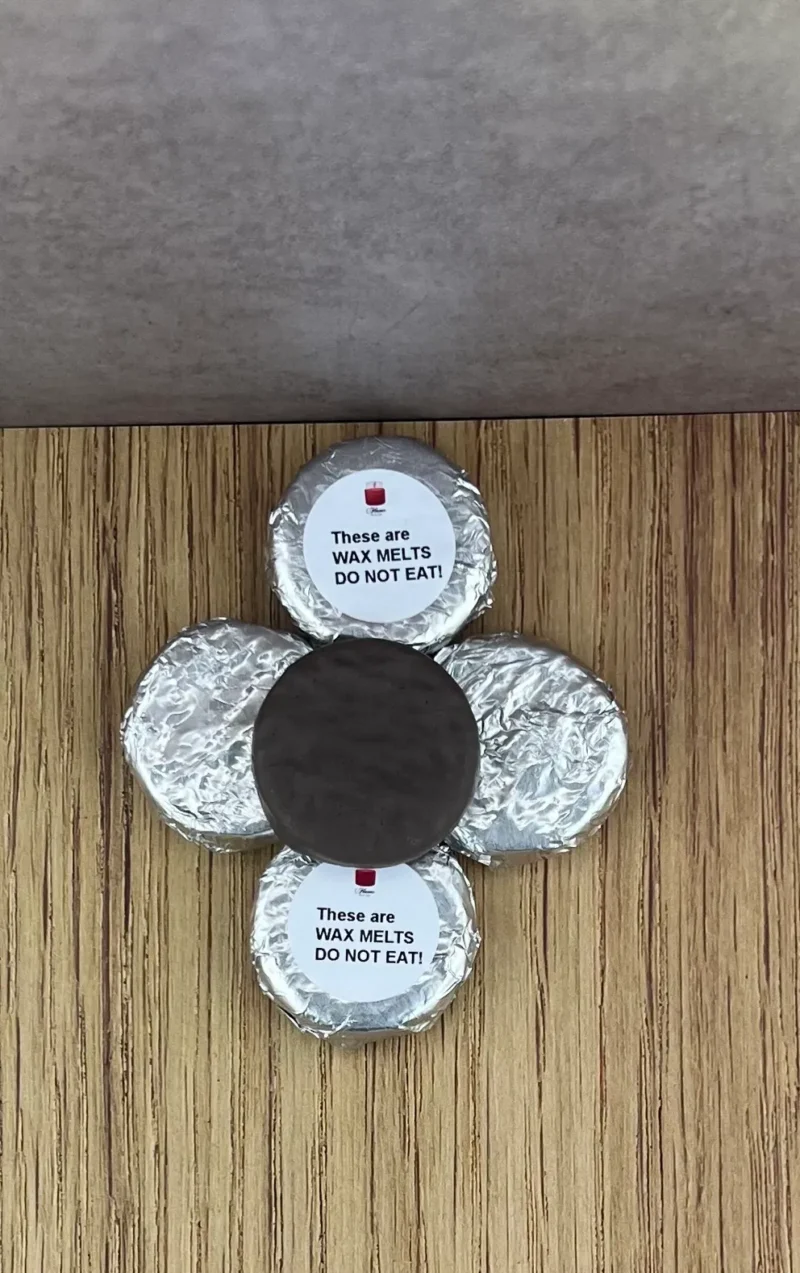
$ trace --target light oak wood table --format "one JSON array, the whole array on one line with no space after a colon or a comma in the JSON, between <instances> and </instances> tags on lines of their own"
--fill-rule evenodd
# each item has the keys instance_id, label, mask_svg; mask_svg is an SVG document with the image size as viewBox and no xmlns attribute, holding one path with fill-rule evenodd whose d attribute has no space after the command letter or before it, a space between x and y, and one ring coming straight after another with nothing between
<instances>
[{"instance_id":1,"label":"light oak wood table","mask_svg":"<svg viewBox=\"0 0 800 1273\"><path fill-rule=\"evenodd\" d=\"M262 567L267 511L299 464L322 446L365 427L241 427L7 431L2 438L1 598L3 708L0 998L2 1273L787 1273L800 1267L800 968L800 426L793 416L387 425L433 442L478 479L489 506L500 566L496 603L481 629L521 629L566 647L612 682L629 714L634 768L625 798L601 835L574 853L497 873L471 867L485 938L476 977L430 1035L346 1054L301 1038L259 994L246 955L249 908L267 853L216 859L184 843L158 823L122 766L117 726L134 679L165 638L193 620L219 613L275 622Z\"/></svg>"}]
</instances>

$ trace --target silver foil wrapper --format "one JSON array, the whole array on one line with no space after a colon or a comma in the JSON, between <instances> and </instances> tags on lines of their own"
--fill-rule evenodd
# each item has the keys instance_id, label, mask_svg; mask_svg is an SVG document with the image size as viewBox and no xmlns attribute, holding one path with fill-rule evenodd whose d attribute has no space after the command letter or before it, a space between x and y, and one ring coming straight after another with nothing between
<instances>
[{"instance_id":1,"label":"silver foil wrapper","mask_svg":"<svg viewBox=\"0 0 800 1273\"><path fill-rule=\"evenodd\" d=\"M225 852L262 846L274 839L254 782L251 759L253 724L265 696L286 668L309 651L308 645L296 636L228 619L216 619L187 628L167 643L139 680L121 726L122 742L126 759L165 822L189 840L214 851Z\"/></svg>"},{"instance_id":2,"label":"silver foil wrapper","mask_svg":"<svg viewBox=\"0 0 800 1273\"><path fill-rule=\"evenodd\" d=\"M339 443L303 466L270 516L268 566L272 587L297 625L319 643L341 636L380 637L433 650L451 639L462 627L491 604L492 587L497 573L486 510L479 492L466 474L431 447L409 438L376 436ZM344 477L373 470L396 471L414 479L435 495L451 521L456 542L451 575L439 595L417 613L389 620L353 616L324 596L312 578L304 549L304 534L308 518L321 496ZM373 529L381 525L378 519L370 524Z\"/></svg>"},{"instance_id":3,"label":"silver foil wrapper","mask_svg":"<svg viewBox=\"0 0 800 1273\"><path fill-rule=\"evenodd\" d=\"M253 913L250 951L260 987L303 1033L349 1047L389 1036L419 1033L431 1027L453 998L461 984L469 977L480 943L472 889L461 867L444 847L405 867L385 868L376 875L413 871L430 894L420 900L435 904L439 926L430 963L420 971L418 978L400 993L368 1001L355 1001L319 984L311 975L316 965L302 967L297 942L293 945L292 909L299 890L313 872L324 873L322 878L356 882L354 870L322 864L286 848L279 852L261 876ZM362 907L368 920L373 903L368 890L360 892L353 886L351 907ZM419 918L419 907L411 897L409 911Z\"/></svg>"},{"instance_id":4,"label":"silver foil wrapper","mask_svg":"<svg viewBox=\"0 0 800 1273\"><path fill-rule=\"evenodd\" d=\"M475 795L447 842L460 851L485 864L496 865L535 852L568 850L599 828L621 795L627 777L628 751L626 720L609 687L567 654L512 634L472 638L439 652L437 659L462 687L478 721L481 745L481 763Z\"/></svg>"}]
</instances>

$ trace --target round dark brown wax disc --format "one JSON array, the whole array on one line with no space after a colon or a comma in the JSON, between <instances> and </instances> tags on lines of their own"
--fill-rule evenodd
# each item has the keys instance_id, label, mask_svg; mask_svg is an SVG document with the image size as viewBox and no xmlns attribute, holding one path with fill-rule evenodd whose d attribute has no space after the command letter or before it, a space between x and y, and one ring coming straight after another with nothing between
<instances>
[{"instance_id":1,"label":"round dark brown wax disc","mask_svg":"<svg viewBox=\"0 0 800 1273\"><path fill-rule=\"evenodd\" d=\"M455 681L429 657L410 648L380 639L341 640L302 657L279 678L264 700L253 732L253 760L256 783L276 834L290 847L326 862L359 867L383 867L412 861L439 844L458 822L473 793L479 761L478 727L467 699Z\"/></svg>"}]
</instances>

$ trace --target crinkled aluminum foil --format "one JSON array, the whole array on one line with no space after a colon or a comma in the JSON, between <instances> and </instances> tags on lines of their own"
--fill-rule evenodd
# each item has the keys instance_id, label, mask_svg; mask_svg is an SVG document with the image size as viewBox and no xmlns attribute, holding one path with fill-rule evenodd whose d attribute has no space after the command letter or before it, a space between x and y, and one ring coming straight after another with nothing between
<instances>
[{"instance_id":1,"label":"crinkled aluminum foil","mask_svg":"<svg viewBox=\"0 0 800 1273\"><path fill-rule=\"evenodd\" d=\"M321 864L290 849L283 849L267 867L259 883L252 921L251 953L260 987L303 1033L348 1046L370 1042L391 1035L423 1032L434 1024L471 972L480 943L472 890L464 871L445 849L438 849L410 865L429 887L439 912L439 938L434 960L410 989L394 997L371 1002L346 1002L333 997L314 984L298 965L289 943L288 928L290 907L301 882ZM324 868L350 873L349 868Z\"/></svg>"},{"instance_id":2,"label":"crinkled aluminum foil","mask_svg":"<svg viewBox=\"0 0 800 1273\"><path fill-rule=\"evenodd\" d=\"M627 777L628 749L625 717L608 686L565 653L512 634L472 638L439 652L437 659L463 688L479 724L482 763L473 800L448 840L453 847L484 864L498 864L535 851L559 851L571 848L598 828L621 795Z\"/></svg>"},{"instance_id":3,"label":"crinkled aluminum foil","mask_svg":"<svg viewBox=\"0 0 800 1273\"><path fill-rule=\"evenodd\" d=\"M126 759L166 823L188 839L213 851L224 852L262 846L274 839L254 782L251 760L253 724L265 696L286 668L310 650L307 644L296 636L228 619L217 619L187 628L167 643L139 680L122 723L122 742Z\"/></svg>"},{"instance_id":4,"label":"crinkled aluminum foil","mask_svg":"<svg viewBox=\"0 0 800 1273\"><path fill-rule=\"evenodd\" d=\"M433 650L452 638L464 625L491 605L491 592L497 573L487 514L481 495L465 473L432 448L411 438L374 436L337 444L305 465L299 472L270 516L269 572L275 592L298 626L315 640L323 643L339 636L380 637ZM341 613L320 593L310 577L305 558L303 537L306 520L317 499L332 483L348 474L371 469L399 470L422 483L438 497L450 517L455 532L455 564L448 582L436 600L420 613L394 622L366 622Z\"/></svg>"}]
</instances>

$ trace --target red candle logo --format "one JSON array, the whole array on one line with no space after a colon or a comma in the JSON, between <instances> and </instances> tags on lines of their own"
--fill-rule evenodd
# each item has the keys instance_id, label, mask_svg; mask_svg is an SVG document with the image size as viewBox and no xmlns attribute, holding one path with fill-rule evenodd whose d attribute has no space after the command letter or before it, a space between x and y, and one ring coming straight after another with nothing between
<instances>
[{"instance_id":1,"label":"red candle logo","mask_svg":"<svg viewBox=\"0 0 800 1273\"><path fill-rule=\"evenodd\" d=\"M384 511L386 500L386 495L384 486L377 482L370 482L365 486L364 493L364 497L367 508L372 512L380 512Z\"/></svg>"},{"instance_id":2,"label":"red candle logo","mask_svg":"<svg viewBox=\"0 0 800 1273\"><path fill-rule=\"evenodd\" d=\"M376 871L369 869L356 869L355 874L355 882L357 887L366 888L371 888L375 886L376 880Z\"/></svg>"}]
</instances>

